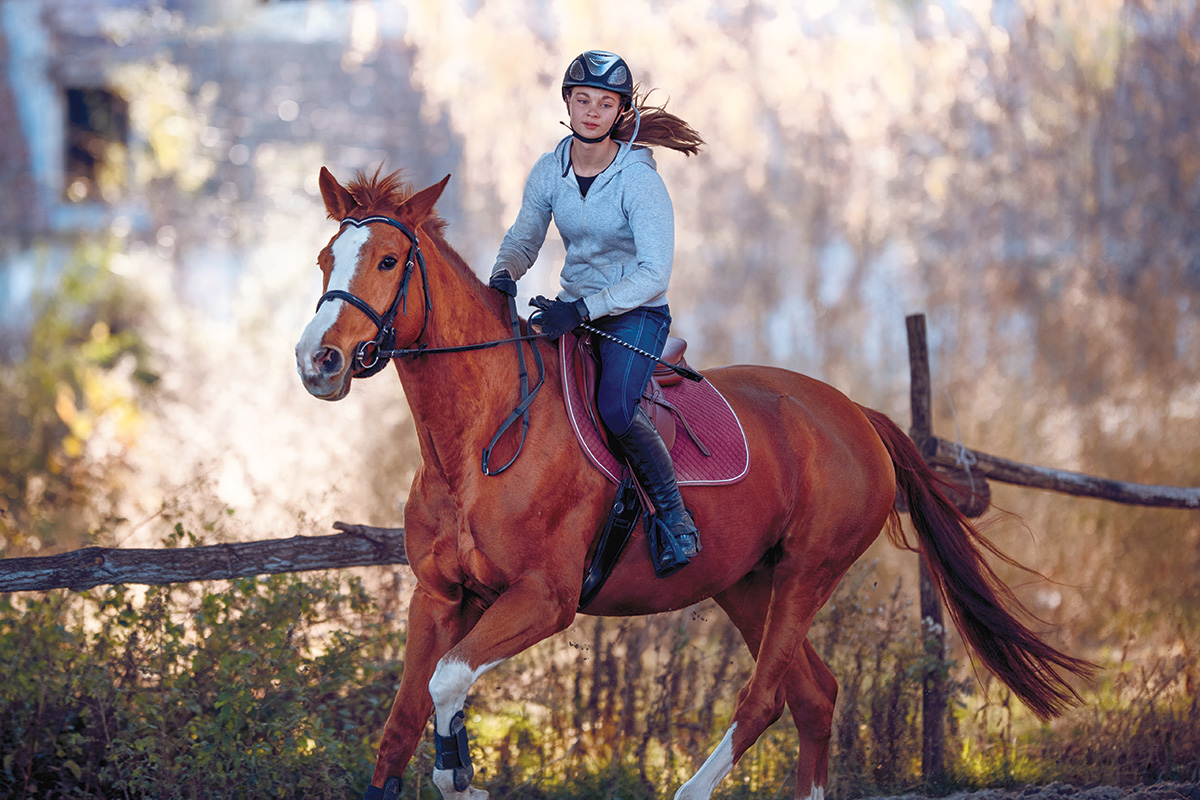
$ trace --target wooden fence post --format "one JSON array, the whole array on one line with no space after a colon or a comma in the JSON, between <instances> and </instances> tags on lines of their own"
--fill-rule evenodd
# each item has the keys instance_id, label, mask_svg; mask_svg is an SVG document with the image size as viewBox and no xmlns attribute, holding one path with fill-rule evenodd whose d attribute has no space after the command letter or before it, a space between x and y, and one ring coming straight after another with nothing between
<instances>
[{"instance_id":1,"label":"wooden fence post","mask_svg":"<svg viewBox=\"0 0 1200 800\"><path fill-rule=\"evenodd\" d=\"M941 786L945 779L945 722L947 707L946 677L941 667L945 652L945 641L943 611L937 590L924 558L920 559L919 578L920 610L925 647L936 652L936 662L923 678L922 772L927 786L933 789ZM912 413L912 424L909 434L920 450L932 436L931 386L924 315L919 314L906 317L910 366L910 397Z\"/></svg>"}]
</instances>

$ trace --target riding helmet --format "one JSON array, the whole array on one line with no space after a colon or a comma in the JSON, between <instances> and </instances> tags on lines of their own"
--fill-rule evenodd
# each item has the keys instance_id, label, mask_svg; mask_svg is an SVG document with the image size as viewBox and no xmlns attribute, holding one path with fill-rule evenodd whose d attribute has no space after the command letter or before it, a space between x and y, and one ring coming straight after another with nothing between
<instances>
[{"instance_id":1,"label":"riding helmet","mask_svg":"<svg viewBox=\"0 0 1200 800\"><path fill-rule=\"evenodd\" d=\"M614 92L621 97L625 108L629 107L632 101L633 83L630 71L625 61L619 56L611 52L599 50L591 50L581 54L574 59L565 73L562 86L563 99L568 100L571 88L578 86L585 86Z\"/></svg>"}]
</instances>

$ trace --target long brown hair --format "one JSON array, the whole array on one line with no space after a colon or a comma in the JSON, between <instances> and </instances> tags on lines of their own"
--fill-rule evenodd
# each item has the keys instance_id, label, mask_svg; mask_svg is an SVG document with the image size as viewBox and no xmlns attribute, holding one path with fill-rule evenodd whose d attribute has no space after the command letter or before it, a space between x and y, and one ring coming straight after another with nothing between
<instances>
[{"instance_id":1,"label":"long brown hair","mask_svg":"<svg viewBox=\"0 0 1200 800\"><path fill-rule=\"evenodd\" d=\"M632 108L623 112L612 135L615 140L629 141L636 126L638 130L636 141L630 143L648 146L663 146L690 156L698 153L704 141L696 130L688 123L674 114L665 110L666 100L660 105L651 105L647 99L656 90L643 91L640 84L634 86L633 103L640 115L640 126Z\"/></svg>"}]
</instances>

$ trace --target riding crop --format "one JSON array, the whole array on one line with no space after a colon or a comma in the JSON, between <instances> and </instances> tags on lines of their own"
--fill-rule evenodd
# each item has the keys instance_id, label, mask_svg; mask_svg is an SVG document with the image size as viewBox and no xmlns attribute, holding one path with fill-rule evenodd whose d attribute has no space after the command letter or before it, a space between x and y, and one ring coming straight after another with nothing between
<instances>
[{"instance_id":1,"label":"riding crop","mask_svg":"<svg viewBox=\"0 0 1200 800\"><path fill-rule=\"evenodd\" d=\"M672 370L683 377L694 382L699 382L703 380L703 376L698 372L684 365L671 363L620 338L599 329L587 323L582 323L577 327L631 350L640 355ZM546 310L535 301L530 301L532 305L540 311ZM535 313L529 321L534 324L539 324L536 318L539 314Z\"/></svg>"},{"instance_id":2,"label":"riding crop","mask_svg":"<svg viewBox=\"0 0 1200 800\"><path fill-rule=\"evenodd\" d=\"M703 381L703 375L682 364L674 364L667 361L635 346L630 343L586 323L582 323L579 327L593 334L625 347L644 357L648 358L661 365L668 367L686 379L696 382Z\"/></svg>"}]
</instances>

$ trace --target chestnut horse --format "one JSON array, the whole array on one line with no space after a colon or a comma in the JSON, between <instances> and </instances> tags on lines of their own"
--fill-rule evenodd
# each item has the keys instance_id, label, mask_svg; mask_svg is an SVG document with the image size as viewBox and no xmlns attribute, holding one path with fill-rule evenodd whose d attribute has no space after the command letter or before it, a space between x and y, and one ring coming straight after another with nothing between
<instances>
[{"instance_id":1,"label":"chestnut horse","mask_svg":"<svg viewBox=\"0 0 1200 800\"><path fill-rule=\"evenodd\" d=\"M416 193L398 177L360 174L344 188L324 167L318 181L329 217L342 224L318 257L325 292L296 349L299 374L311 395L331 401L345 397L354 381L393 360L415 422L422 460L403 511L408 557L418 582L411 602L404 673L382 737L368 798L392 797L433 712L437 755L433 779L445 798L484 798L487 793L474 787L462 711L469 689L487 670L572 624L590 549L617 491L584 457L565 413L554 347L519 320L522 339L484 350L462 346L511 339L514 330L505 297L483 284L443 237L444 222L432 210L449 178ZM703 536L703 550L686 569L657 580L638 532L585 614L638 615L677 610L713 597L741 633L755 661L723 739L675 798L706 798L787 704L799 732L796 797L822 798L827 784L829 746L837 683L806 637L810 624L850 566L884 528L897 546L907 547L894 507L898 486L909 507L918 545L959 630L983 663L1043 719L1080 700L1059 670L1088 678L1093 666L1047 646L1018 619L1019 604L988 566L984 551L996 552L946 499L909 438L887 416L856 404L828 385L796 373L762 366L731 366L703 372L736 411L752 449L748 475L735 486L685 486L683 495ZM518 392L518 347L530 359L538 348L547 372L544 388L531 405L525 446L508 470L487 476L480 468L480 453L525 394Z\"/></svg>"}]
</instances>

